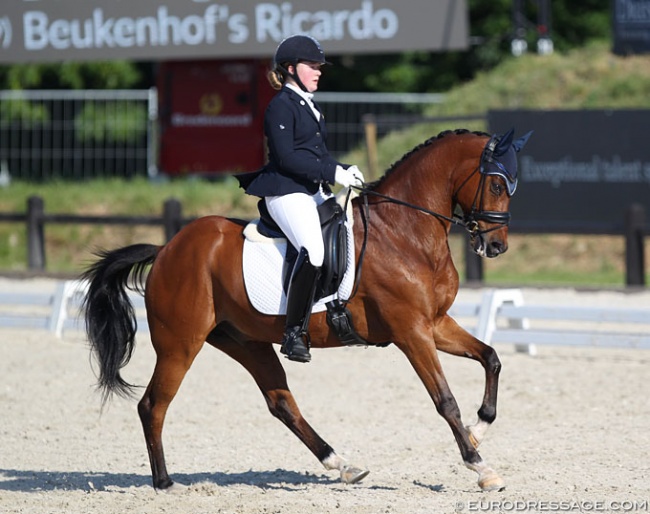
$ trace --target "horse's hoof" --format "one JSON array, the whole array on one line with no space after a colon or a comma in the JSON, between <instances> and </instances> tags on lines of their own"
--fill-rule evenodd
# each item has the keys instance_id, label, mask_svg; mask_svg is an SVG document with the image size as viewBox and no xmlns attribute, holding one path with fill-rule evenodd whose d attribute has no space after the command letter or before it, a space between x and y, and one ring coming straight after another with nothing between
<instances>
[{"instance_id":1,"label":"horse's hoof","mask_svg":"<svg viewBox=\"0 0 650 514\"><path fill-rule=\"evenodd\" d=\"M495 491L503 491L506 487L504 481L496 472L492 471L487 473L486 473L479 477L478 484L482 491L486 492Z\"/></svg>"},{"instance_id":2,"label":"horse's hoof","mask_svg":"<svg viewBox=\"0 0 650 514\"><path fill-rule=\"evenodd\" d=\"M369 474L369 470L361 469L351 465L345 465L341 470L341 479L343 483L350 484L354 484L359 482Z\"/></svg>"},{"instance_id":3,"label":"horse's hoof","mask_svg":"<svg viewBox=\"0 0 650 514\"><path fill-rule=\"evenodd\" d=\"M173 482L169 487L162 489L156 489L156 493L157 492L176 495L177 494L181 494L188 490L190 487L176 482Z\"/></svg>"}]
</instances>

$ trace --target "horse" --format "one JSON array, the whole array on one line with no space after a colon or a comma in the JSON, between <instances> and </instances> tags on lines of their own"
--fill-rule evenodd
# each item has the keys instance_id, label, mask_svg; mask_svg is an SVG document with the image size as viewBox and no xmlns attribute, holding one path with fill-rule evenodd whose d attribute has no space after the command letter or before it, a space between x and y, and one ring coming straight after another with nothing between
<instances>
[{"instance_id":1,"label":"horse","mask_svg":"<svg viewBox=\"0 0 650 514\"><path fill-rule=\"evenodd\" d=\"M493 258L507 251L510 198L517 184L517 154L530 134L513 141L513 129L503 136L459 129L440 133L415 147L390 167L380 180L365 185L351 202L356 259L362 261L353 293L346 303L358 333L369 345L393 344L403 352L424 385L437 410L450 427L465 465L478 474L478 486L485 491L504 489L504 480L480 455L477 448L496 417L498 379L501 366L496 351L467 332L447 313L459 289L459 277L447 242L452 224L468 229L472 250L481 256ZM125 381L119 371L128 364L134 349L137 325L128 290L133 289L144 295L150 335L156 355L155 369L138 406L151 466L153 487L159 491L184 487L173 481L167 471L162 440L164 417L195 357L206 342L241 364L257 383L271 414L285 424L328 470L339 470L342 482L355 483L369 472L346 462L305 420L288 386L285 371L274 347L282 338L285 316L262 314L254 309L244 288L242 265L243 231L247 221L219 216L205 216L186 224L166 245L138 244L98 252L98 259L81 274L89 284L83 303L87 337L98 365L98 386L104 403L114 394L132 397L134 386ZM476 424L465 426L443 371L437 351L476 360L484 368L485 386ZM334 348L342 345L324 319L325 313L314 313L309 324L312 348Z\"/></svg>"}]
</instances>

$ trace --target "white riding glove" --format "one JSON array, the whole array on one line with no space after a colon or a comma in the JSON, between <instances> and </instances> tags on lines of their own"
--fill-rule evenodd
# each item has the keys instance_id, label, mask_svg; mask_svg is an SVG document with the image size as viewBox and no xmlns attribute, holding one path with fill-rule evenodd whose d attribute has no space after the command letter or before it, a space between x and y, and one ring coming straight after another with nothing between
<instances>
[{"instance_id":1,"label":"white riding glove","mask_svg":"<svg viewBox=\"0 0 650 514\"><path fill-rule=\"evenodd\" d=\"M335 172L335 182L346 188L353 186L361 187L363 184L363 176L356 166L352 166L346 170L340 166L337 166Z\"/></svg>"},{"instance_id":2,"label":"white riding glove","mask_svg":"<svg viewBox=\"0 0 650 514\"><path fill-rule=\"evenodd\" d=\"M364 177L362 173L356 165L353 165L349 167L347 171L352 173L359 182L358 186L362 187L365 181Z\"/></svg>"}]
</instances>

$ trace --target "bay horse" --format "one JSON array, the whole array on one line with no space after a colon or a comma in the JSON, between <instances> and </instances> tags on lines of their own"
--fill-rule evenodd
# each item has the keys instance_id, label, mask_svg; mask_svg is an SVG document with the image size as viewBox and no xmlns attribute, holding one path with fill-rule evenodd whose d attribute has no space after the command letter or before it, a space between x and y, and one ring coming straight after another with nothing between
<instances>
[{"instance_id":1,"label":"bay horse","mask_svg":"<svg viewBox=\"0 0 650 514\"><path fill-rule=\"evenodd\" d=\"M506 251L510 200L517 182L516 155L530 134L513 141L513 129L503 136L460 130L442 132L405 154L380 180L366 185L352 203L356 259L363 253L362 274L348 306L359 334L370 345L391 342L404 353L427 390L437 410L450 427L465 465L478 474L478 486L484 490L502 490L505 482L480 456L476 449L496 416L498 378L501 365L495 350L467 332L447 313L458 292L459 278L447 243L451 224L467 227L473 251L484 257L495 257ZM121 377L120 370L129 362L134 348L137 325L127 289L135 289L144 295L151 340L157 356L153 374L138 407L150 460L154 489L166 491L178 486L171 479L166 468L162 439L164 417L183 379L205 342L239 362L256 381L272 415L282 421L328 470L339 469L342 481L353 484L368 473L347 463L316 432L303 417L287 383L285 371L273 346L283 338L284 316L263 315L254 309L244 288L242 266L243 231L246 221L207 215L188 224L165 245L136 244L105 252L81 276L90 282L83 304L88 339L99 366L98 385L105 403L112 393L129 396L134 388ZM437 350L478 361L485 371L485 388L476 424L466 427L442 369ZM309 327L312 347L327 348L342 346L320 313L313 314ZM464 215L454 213L458 206Z\"/></svg>"}]
</instances>

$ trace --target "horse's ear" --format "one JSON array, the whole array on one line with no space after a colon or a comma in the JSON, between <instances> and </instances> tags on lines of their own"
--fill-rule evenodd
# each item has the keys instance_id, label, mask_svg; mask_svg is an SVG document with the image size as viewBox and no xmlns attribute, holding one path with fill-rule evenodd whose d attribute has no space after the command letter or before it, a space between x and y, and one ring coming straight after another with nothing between
<instances>
[{"instance_id":1,"label":"horse's ear","mask_svg":"<svg viewBox=\"0 0 650 514\"><path fill-rule=\"evenodd\" d=\"M531 135L532 135L533 131L531 130L523 136L519 138L512 143L512 145L516 152L519 152L524 147Z\"/></svg>"},{"instance_id":2,"label":"horse's ear","mask_svg":"<svg viewBox=\"0 0 650 514\"><path fill-rule=\"evenodd\" d=\"M494 149L493 154L499 156L505 154L511 146L514 133L514 128L511 129L500 137L496 146Z\"/></svg>"}]
</instances>

